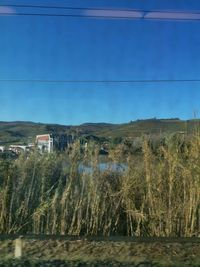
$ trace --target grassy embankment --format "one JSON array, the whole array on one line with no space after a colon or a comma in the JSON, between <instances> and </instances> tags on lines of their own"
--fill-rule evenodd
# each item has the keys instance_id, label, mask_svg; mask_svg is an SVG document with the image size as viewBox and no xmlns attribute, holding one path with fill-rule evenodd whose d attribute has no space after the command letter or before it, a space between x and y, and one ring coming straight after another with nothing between
<instances>
[{"instance_id":1,"label":"grassy embankment","mask_svg":"<svg viewBox=\"0 0 200 267\"><path fill-rule=\"evenodd\" d=\"M14 245L12 241L0 241L0 253L1 257L0 262L0 266L25 266L23 267L32 266L66 266L77 267L90 266L101 267L114 266L151 267L195 267L200 266L200 260L199 256L200 250L200 243L164 243L160 242L154 243L142 243L120 242L99 242L77 241L45 240L26 240L24 246L23 253L24 251L24 257L20 260L13 260Z\"/></svg>"}]
</instances>

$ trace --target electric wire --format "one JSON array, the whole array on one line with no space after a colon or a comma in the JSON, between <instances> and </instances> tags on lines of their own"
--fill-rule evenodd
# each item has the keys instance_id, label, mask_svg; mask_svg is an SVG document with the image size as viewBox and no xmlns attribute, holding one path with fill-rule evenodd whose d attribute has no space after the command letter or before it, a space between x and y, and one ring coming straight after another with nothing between
<instances>
[{"instance_id":1,"label":"electric wire","mask_svg":"<svg viewBox=\"0 0 200 267\"><path fill-rule=\"evenodd\" d=\"M200 12L196 11L185 12L185 11L153 10L126 9L119 9L103 8L77 7L57 6L35 5L9 4L0 4L0 7L9 8L17 8L40 9L55 9L73 11L85 11L85 13L75 14L67 14L49 13L39 12L41 13L27 12L9 12L5 10L0 10L0 16L39 16L44 17L42 16L51 17L70 17L89 18L93 18L116 19L129 19L142 20L140 19L147 20L162 20L185 21L200 21ZM160 18L159 16L160 13Z\"/></svg>"},{"instance_id":2,"label":"electric wire","mask_svg":"<svg viewBox=\"0 0 200 267\"><path fill-rule=\"evenodd\" d=\"M1 84L2 83L4 82L11 83L195 83L195 82L199 83L200 81L200 79L162 79L144 80L145 79L137 80L54 80L36 79L0 79Z\"/></svg>"}]
</instances>

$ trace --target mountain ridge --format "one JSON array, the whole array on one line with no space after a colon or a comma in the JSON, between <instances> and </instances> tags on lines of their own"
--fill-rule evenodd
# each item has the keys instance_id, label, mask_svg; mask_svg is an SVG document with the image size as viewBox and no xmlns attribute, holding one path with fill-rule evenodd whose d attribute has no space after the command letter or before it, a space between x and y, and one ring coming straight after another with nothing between
<instances>
[{"instance_id":1,"label":"mountain ridge","mask_svg":"<svg viewBox=\"0 0 200 267\"><path fill-rule=\"evenodd\" d=\"M128 137L134 137L138 136L142 134L159 134L163 133L184 132L191 132L195 127L199 126L200 120L198 119L186 120L182 120L178 118L160 119L153 118L149 119L143 119L120 124L100 122L100 123L91 122L87 122L79 125L65 125L50 123L46 123L26 121L0 121L0 143L19 142L27 142L27 140L34 140L35 136L39 134L55 133L72 134L76 134L80 136L86 136L91 135L99 137L109 138Z\"/></svg>"}]
</instances>

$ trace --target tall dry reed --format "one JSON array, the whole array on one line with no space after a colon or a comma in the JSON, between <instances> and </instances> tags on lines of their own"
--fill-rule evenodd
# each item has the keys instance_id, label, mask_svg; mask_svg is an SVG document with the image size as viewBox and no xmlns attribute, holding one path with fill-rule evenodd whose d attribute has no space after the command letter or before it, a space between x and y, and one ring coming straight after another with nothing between
<instances>
[{"instance_id":1,"label":"tall dry reed","mask_svg":"<svg viewBox=\"0 0 200 267\"><path fill-rule=\"evenodd\" d=\"M196 133L189 137L173 135L169 136L156 148L152 146L152 140L148 137L144 137L141 154L134 154L121 144L110 150L108 161L125 167L125 171L114 169L112 164L108 164L107 170L100 170L99 146L93 142L89 143L87 148L83 148L78 140L68 151L61 153L44 154L32 153L27 159L26 155L22 155L15 161L0 160L0 233L34 233L84 235L90 235L167 236L198 236L200 231L200 135ZM81 171L81 164L85 166Z\"/></svg>"}]
</instances>

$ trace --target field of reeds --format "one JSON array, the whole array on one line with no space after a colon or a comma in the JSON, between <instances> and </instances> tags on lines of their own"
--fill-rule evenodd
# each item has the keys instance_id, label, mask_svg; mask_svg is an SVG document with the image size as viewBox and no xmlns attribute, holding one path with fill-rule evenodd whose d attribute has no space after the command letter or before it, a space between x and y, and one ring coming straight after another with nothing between
<instances>
[{"instance_id":1,"label":"field of reeds","mask_svg":"<svg viewBox=\"0 0 200 267\"><path fill-rule=\"evenodd\" d=\"M114 235L139 236L200 236L200 136L197 132L186 139L185 136L170 135L161 143L157 147L153 146L148 136L144 136L140 153L134 153L123 143L110 149L107 161L113 163L108 164L108 168L102 171L99 167L100 162L98 145L93 142L89 143L87 148L83 148L78 140L70 149L61 153L41 154L36 151L28 156L24 154L15 160L1 159L0 164L0 233L32 233L82 235L103 235L107 236ZM128 167L123 171L113 170L111 164L124 164ZM91 170L80 171L80 164L89 165Z\"/></svg>"}]
</instances>

